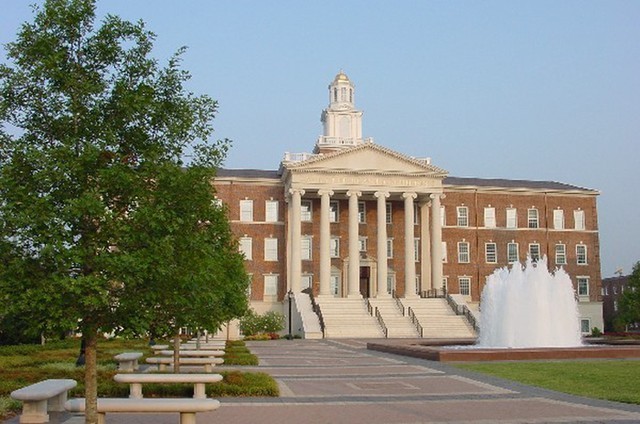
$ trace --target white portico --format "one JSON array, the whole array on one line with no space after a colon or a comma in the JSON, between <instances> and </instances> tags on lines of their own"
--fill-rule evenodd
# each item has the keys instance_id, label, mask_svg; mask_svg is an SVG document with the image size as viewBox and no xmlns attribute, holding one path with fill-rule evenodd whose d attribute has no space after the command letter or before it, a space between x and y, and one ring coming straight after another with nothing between
<instances>
[{"instance_id":1,"label":"white portico","mask_svg":"<svg viewBox=\"0 0 640 424\"><path fill-rule=\"evenodd\" d=\"M448 172L430 164L429 160L413 158L375 144L372 139L362 139L362 112L354 108L355 88L346 75L340 72L329 86L329 106L321 114L324 132L317 141L313 154L286 154L281 167L287 205L287 230L289 251L287 269L288 281L287 288L298 294L302 289L302 275L303 205L310 200L319 205L319 221L308 225L306 231L312 238L319 237L317 258L314 262L313 280L319 284L318 295L350 298L373 297L390 297L389 282L389 251L394 248L400 254L392 260L396 274L402 276L402 282L397 282L406 298L416 296L417 292L440 286L442 281L440 198L443 192L442 181ZM345 220L338 222L336 212L332 206L337 201L347 209ZM390 244L388 229L398 225L404 226L402 233ZM340 291L331 288L331 277L337 270L341 273ZM363 241L375 240L375 248L363 249ZM404 215L396 221L391 222L390 210ZM335 240L339 240L343 249L340 255L335 254ZM366 268L368 287L363 288L362 267ZM374 207L364 208L365 203Z\"/></svg>"}]
</instances>

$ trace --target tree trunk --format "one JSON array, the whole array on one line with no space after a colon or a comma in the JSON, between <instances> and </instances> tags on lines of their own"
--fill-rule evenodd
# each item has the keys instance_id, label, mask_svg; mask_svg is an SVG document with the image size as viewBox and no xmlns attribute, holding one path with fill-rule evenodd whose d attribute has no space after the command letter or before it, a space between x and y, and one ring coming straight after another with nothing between
<instances>
[{"instance_id":1,"label":"tree trunk","mask_svg":"<svg viewBox=\"0 0 640 424\"><path fill-rule=\"evenodd\" d=\"M85 329L83 332L83 337L86 341L85 350L85 424L98 424L97 401L97 335L94 329Z\"/></svg>"},{"instance_id":2,"label":"tree trunk","mask_svg":"<svg viewBox=\"0 0 640 424\"><path fill-rule=\"evenodd\" d=\"M179 353L180 347L180 341L181 343L180 337L179 330L175 333L174 338L174 350L173 354L174 364L174 373L180 373Z\"/></svg>"}]
</instances>

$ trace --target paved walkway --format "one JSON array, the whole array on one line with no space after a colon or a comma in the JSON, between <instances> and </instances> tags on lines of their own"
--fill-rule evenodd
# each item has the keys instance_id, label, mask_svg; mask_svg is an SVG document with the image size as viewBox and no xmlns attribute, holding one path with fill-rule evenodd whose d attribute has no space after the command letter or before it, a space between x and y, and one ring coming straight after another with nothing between
<instances>
[{"instance_id":1,"label":"paved walkway","mask_svg":"<svg viewBox=\"0 0 640 424\"><path fill-rule=\"evenodd\" d=\"M197 414L198 423L250 424L301 423L309 424L332 423L365 424L476 423L640 423L640 406L615 403L577 397L517 384L456 369L441 363L366 350L366 340L282 340L263 342L249 342L248 346L260 359L260 366L251 369L269 373L277 380L281 391L280 398L221 398L222 405L217 411ZM107 423L166 424L178 422L177 414L139 414L135 415L107 414Z\"/></svg>"}]
</instances>

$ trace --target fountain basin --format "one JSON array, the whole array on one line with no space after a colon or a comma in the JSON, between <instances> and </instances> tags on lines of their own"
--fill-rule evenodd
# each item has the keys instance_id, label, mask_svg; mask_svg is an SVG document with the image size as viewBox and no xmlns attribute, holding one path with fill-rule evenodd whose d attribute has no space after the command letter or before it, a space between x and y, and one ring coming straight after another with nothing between
<instances>
[{"instance_id":1,"label":"fountain basin","mask_svg":"<svg viewBox=\"0 0 640 424\"><path fill-rule=\"evenodd\" d=\"M501 361L563 360L596 359L640 359L640 345L594 345L574 347L501 348L486 348L478 347L463 349L457 349L440 345L436 346L416 343L405 343L397 341L375 342L366 344L368 349L435 361L448 362ZM455 344L472 344L465 340Z\"/></svg>"}]
</instances>

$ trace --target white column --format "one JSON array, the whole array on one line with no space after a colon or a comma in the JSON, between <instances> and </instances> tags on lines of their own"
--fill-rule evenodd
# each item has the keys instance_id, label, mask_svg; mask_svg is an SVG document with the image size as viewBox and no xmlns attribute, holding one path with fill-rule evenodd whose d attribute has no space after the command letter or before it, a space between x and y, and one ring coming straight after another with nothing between
<instances>
[{"instance_id":1,"label":"white column","mask_svg":"<svg viewBox=\"0 0 640 424\"><path fill-rule=\"evenodd\" d=\"M348 293L347 297L362 297L360 293L360 268L359 245L359 233L358 210L358 198L361 194L361 192L355 191L348 191L346 196L349 196L349 212L348 225L349 247L349 262L348 285Z\"/></svg>"},{"instance_id":2,"label":"white column","mask_svg":"<svg viewBox=\"0 0 640 424\"><path fill-rule=\"evenodd\" d=\"M295 293L301 292L301 198L304 194L304 190L296 189L290 189L289 191L291 195L292 201L290 206L291 210L292 223L291 228L291 275L289 276L290 282L290 289Z\"/></svg>"},{"instance_id":3,"label":"white column","mask_svg":"<svg viewBox=\"0 0 640 424\"><path fill-rule=\"evenodd\" d=\"M431 264L431 283L433 288L438 289L442 286L443 274L443 267L442 260L443 256L442 251L442 237L441 214L441 205L440 201L442 194L435 193L430 196L432 200L431 205Z\"/></svg>"},{"instance_id":4,"label":"white column","mask_svg":"<svg viewBox=\"0 0 640 424\"><path fill-rule=\"evenodd\" d=\"M420 237L421 241L420 264L421 284L422 282L421 290L425 291L433 288L431 280L431 240L429 228L430 224L430 202L422 202L420 205Z\"/></svg>"},{"instance_id":5,"label":"white column","mask_svg":"<svg viewBox=\"0 0 640 424\"><path fill-rule=\"evenodd\" d=\"M416 276L415 269L415 246L414 241L415 237L414 228L414 200L418 195L415 193L403 193L405 214L405 269L405 297L416 297L416 284L415 280Z\"/></svg>"},{"instance_id":6,"label":"white column","mask_svg":"<svg viewBox=\"0 0 640 424\"><path fill-rule=\"evenodd\" d=\"M388 273L387 252L387 235L386 212L386 200L390 195L388 192L380 191L375 193L375 197L377 198L377 297L388 297L391 295L387 291L387 277Z\"/></svg>"},{"instance_id":7,"label":"white column","mask_svg":"<svg viewBox=\"0 0 640 424\"><path fill-rule=\"evenodd\" d=\"M319 190L318 193L321 197L320 224L320 290L319 294L322 296L330 296L330 291L331 262L330 247L330 221L329 217L330 207L330 198L334 193L330 190Z\"/></svg>"}]
</instances>

